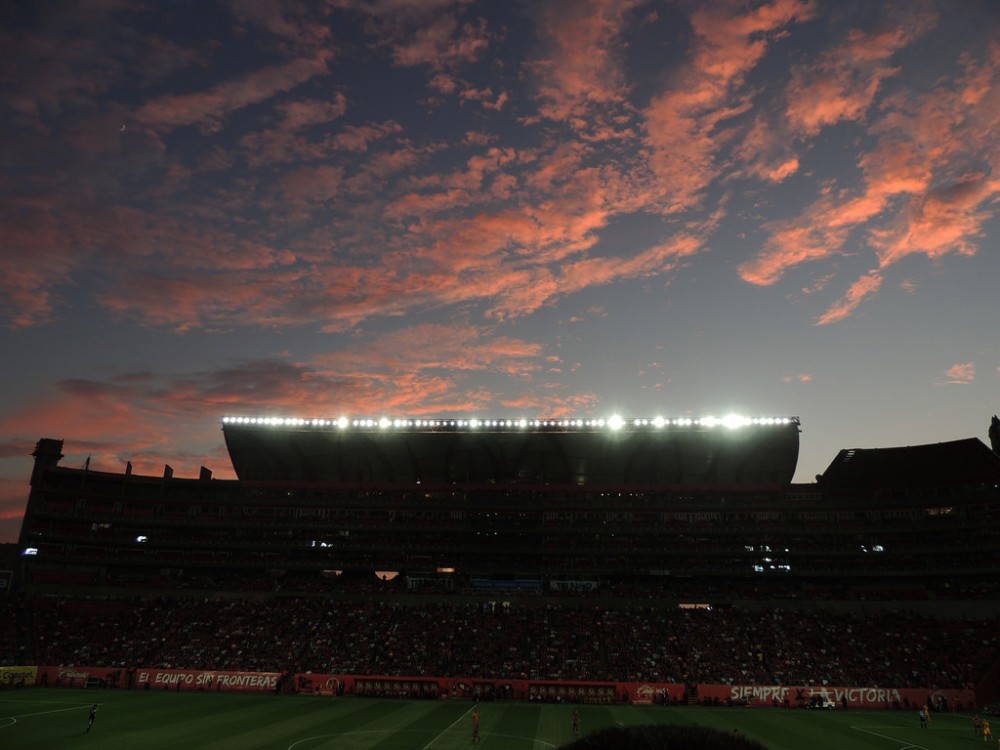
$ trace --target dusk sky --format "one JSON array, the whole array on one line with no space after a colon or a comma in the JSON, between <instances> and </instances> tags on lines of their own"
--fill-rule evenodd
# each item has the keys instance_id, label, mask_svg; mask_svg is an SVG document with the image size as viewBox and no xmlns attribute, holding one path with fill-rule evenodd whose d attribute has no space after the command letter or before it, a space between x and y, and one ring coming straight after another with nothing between
<instances>
[{"instance_id":1,"label":"dusk sky","mask_svg":"<svg viewBox=\"0 0 1000 750\"><path fill-rule=\"evenodd\" d=\"M222 415L416 417L799 416L803 424L796 482L812 482L843 448L891 447L985 436L1000 401L1000 6L997 0L628 1L254 0L166 2L38 0L0 7L0 186L0 541L15 541L27 496L33 446L42 437L65 439L65 465L120 472L130 460L136 473L196 476L202 464L220 478L234 477L219 426Z\"/></svg>"}]
</instances>

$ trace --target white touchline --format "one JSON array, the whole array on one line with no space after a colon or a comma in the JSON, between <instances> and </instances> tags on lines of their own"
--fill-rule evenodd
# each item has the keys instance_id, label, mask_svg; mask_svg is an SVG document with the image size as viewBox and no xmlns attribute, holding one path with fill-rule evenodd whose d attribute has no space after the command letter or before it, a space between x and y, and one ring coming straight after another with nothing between
<instances>
[{"instance_id":1,"label":"white touchline","mask_svg":"<svg viewBox=\"0 0 1000 750\"><path fill-rule=\"evenodd\" d=\"M851 728L861 731L889 740L902 743L901 750L912 748L916 750L930 750L924 746L908 743L906 741L868 729L858 726L852 724Z\"/></svg>"},{"instance_id":2,"label":"white touchline","mask_svg":"<svg viewBox=\"0 0 1000 750\"><path fill-rule=\"evenodd\" d=\"M21 718L25 718L60 712L79 710L87 707L89 704L85 705L80 705L69 708L55 709L48 711L35 712L33 713L16 715L12 715L8 717L0 717L1 718L8 718L13 719L15 724L17 719ZM0 728L4 728L7 726L11 726L14 724L8 724Z\"/></svg>"},{"instance_id":3,"label":"white touchline","mask_svg":"<svg viewBox=\"0 0 1000 750\"><path fill-rule=\"evenodd\" d=\"M475 703L471 707L437 735L428 742L421 750L426 750L438 739L446 732L448 731L466 716L475 707Z\"/></svg>"}]
</instances>

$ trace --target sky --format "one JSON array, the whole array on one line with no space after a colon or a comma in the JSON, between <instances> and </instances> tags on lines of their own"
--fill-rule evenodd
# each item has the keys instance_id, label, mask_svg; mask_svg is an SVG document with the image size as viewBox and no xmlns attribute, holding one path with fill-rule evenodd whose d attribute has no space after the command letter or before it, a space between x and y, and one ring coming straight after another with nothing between
<instances>
[{"instance_id":1,"label":"sky","mask_svg":"<svg viewBox=\"0 0 1000 750\"><path fill-rule=\"evenodd\" d=\"M64 465L159 475L168 463L178 476L234 477L220 430L223 415L410 417L798 416L802 421L796 482L813 482L843 448L881 448L986 436L991 416L1000 410L1000 7L998 0L676 0L383 0L81 1L4 2L0 19L0 541L16 541L38 438L64 439Z\"/></svg>"}]
</instances>

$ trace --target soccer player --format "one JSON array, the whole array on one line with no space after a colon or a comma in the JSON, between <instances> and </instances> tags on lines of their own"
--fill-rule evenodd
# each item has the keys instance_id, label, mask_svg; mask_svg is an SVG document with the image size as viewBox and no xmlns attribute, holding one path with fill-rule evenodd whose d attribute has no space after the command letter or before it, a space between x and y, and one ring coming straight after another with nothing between
<instances>
[{"instance_id":1,"label":"soccer player","mask_svg":"<svg viewBox=\"0 0 1000 750\"><path fill-rule=\"evenodd\" d=\"M984 719L982 723L982 730L984 742L989 742L992 738L991 728L989 720Z\"/></svg>"},{"instance_id":2,"label":"soccer player","mask_svg":"<svg viewBox=\"0 0 1000 750\"><path fill-rule=\"evenodd\" d=\"M88 721L87 726L86 733L90 732L96 718L96 714L99 706L95 703L91 707L89 711Z\"/></svg>"},{"instance_id":3,"label":"soccer player","mask_svg":"<svg viewBox=\"0 0 1000 750\"><path fill-rule=\"evenodd\" d=\"M574 707L572 714L572 733L574 736L579 734L579 715L578 710Z\"/></svg>"},{"instance_id":4,"label":"soccer player","mask_svg":"<svg viewBox=\"0 0 1000 750\"><path fill-rule=\"evenodd\" d=\"M918 713L921 728L926 729L928 728L928 717L927 713L926 708L921 708Z\"/></svg>"},{"instance_id":5,"label":"soccer player","mask_svg":"<svg viewBox=\"0 0 1000 750\"><path fill-rule=\"evenodd\" d=\"M982 720L977 713L973 718L974 733L978 736L981 734L982 725Z\"/></svg>"},{"instance_id":6,"label":"soccer player","mask_svg":"<svg viewBox=\"0 0 1000 750\"><path fill-rule=\"evenodd\" d=\"M472 717L473 727L472 742L479 742L480 740L479 730L480 720L480 714L477 708L473 710Z\"/></svg>"}]
</instances>

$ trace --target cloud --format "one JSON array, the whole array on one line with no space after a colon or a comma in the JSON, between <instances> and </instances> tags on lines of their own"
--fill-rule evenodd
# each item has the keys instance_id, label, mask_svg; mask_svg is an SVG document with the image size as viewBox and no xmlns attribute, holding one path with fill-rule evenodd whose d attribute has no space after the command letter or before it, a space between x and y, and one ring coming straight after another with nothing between
<instances>
[{"instance_id":1,"label":"cloud","mask_svg":"<svg viewBox=\"0 0 1000 750\"><path fill-rule=\"evenodd\" d=\"M922 96L898 69L900 56L933 31L932 15L909 27L886 11L879 28L846 28L820 18L818 3L780 0L765 3L697 5L688 19L676 12L638 13L640 3L593 0L533 7L515 22L535 22L537 41L522 69L484 53L514 50L514 29L501 29L463 3L337 2L312 11L294 3L245 2L231 11L242 40L261 56L222 82L162 94L172 77L145 89L124 132L118 122L132 105L105 95L124 72L103 57L93 91L58 97L58 107L78 106L68 132L34 131L24 165L47 163L35 157L59 151L54 170L28 166L0 220L14 250L0 259L0 304L11 325L22 327L53 320L70 290L91 295L117 317L180 331L306 325L340 332L373 319L439 309L475 309L492 322L523 317L587 288L673 273L704 247L746 180L764 207L776 201L757 256L736 263L745 282L773 286L795 267L827 261L818 271L829 289L850 257L885 276L906 256L972 255L996 207L999 45L969 47L931 93ZM428 87L455 107L475 102L477 130L421 132L429 100L417 116L400 107L398 118L366 119L364 91L335 76L345 52L325 35L346 17L381 66L427 67ZM818 133L850 124L857 128L852 175L816 181ZM675 63L634 90L635 45L663 27L682 41ZM799 30L816 33L820 52L778 75L786 41ZM819 321L841 320L880 287L864 275ZM208 46L187 53L177 69L204 66L215 52ZM664 223L634 239L620 229L652 217ZM512 74L529 79L531 100L507 85ZM21 117L56 105L15 106ZM695 215L711 196L714 217ZM807 97L824 91L825 111ZM821 283L796 280L796 287L818 289ZM480 76L487 62L494 79Z\"/></svg>"},{"instance_id":2,"label":"cloud","mask_svg":"<svg viewBox=\"0 0 1000 750\"><path fill-rule=\"evenodd\" d=\"M332 51L330 24L327 7L322 4L305 4L280 0L241 0L227 4L236 22L236 33L243 36L251 29L264 31L269 37L258 38L258 45L265 49L273 49L287 55L308 55L321 47Z\"/></svg>"},{"instance_id":3,"label":"cloud","mask_svg":"<svg viewBox=\"0 0 1000 750\"><path fill-rule=\"evenodd\" d=\"M868 132L876 138L868 150L860 152L857 164L863 179L857 188L836 188L832 185L795 217L765 224L768 235L762 252L739 266L740 277L753 284L772 285L796 265L855 254L859 248L870 250L877 260L879 271L856 280L843 299L818 318L819 325L839 321L853 313L862 300L876 293L886 272L908 256L921 255L936 261L950 254L975 255L985 223L995 216L1000 185L992 175L1000 160L995 138L987 134L1000 124L1000 108L991 102L1000 95L1000 52L994 42L977 56L964 52L964 72L956 78L939 81L929 92L918 94L906 91L884 97ZM880 60L914 38L914 33L881 34L862 63ZM853 38L852 48L857 49L864 39ZM909 281L904 288L912 292L916 286Z\"/></svg>"},{"instance_id":4,"label":"cloud","mask_svg":"<svg viewBox=\"0 0 1000 750\"><path fill-rule=\"evenodd\" d=\"M736 163L744 166L735 168L728 178L741 177L751 177L771 183L780 183L799 171L801 165L799 159L792 150L791 141L781 127L777 127L766 117L758 115L742 141L733 148Z\"/></svg>"},{"instance_id":5,"label":"cloud","mask_svg":"<svg viewBox=\"0 0 1000 750\"><path fill-rule=\"evenodd\" d=\"M330 100L309 99L293 100L280 103L276 108L282 115L281 130L299 130L303 128L320 124L326 124L336 120L343 116L348 108L347 97L341 92L334 92Z\"/></svg>"},{"instance_id":6,"label":"cloud","mask_svg":"<svg viewBox=\"0 0 1000 750\"><path fill-rule=\"evenodd\" d=\"M537 80L539 114L544 118L566 123L580 131L592 127L586 120L593 117L602 118L603 113L625 105L627 88L618 41L629 14L639 3L635 1L587 0L583 2L543 4L537 10L538 31L542 48L537 56L526 65Z\"/></svg>"},{"instance_id":7,"label":"cloud","mask_svg":"<svg viewBox=\"0 0 1000 750\"><path fill-rule=\"evenodd\" d=\"M331 52L319 51L313 57L295 59L285 63L259 69L239 78L216 85L207 90L181 94L166 94L146 102L137 108L134 114L134 120L162 132L197 123L210 132L220 130L229 114L251 105L267 101L276 95L289 91L317 76L327 74Z\"/></svg>"},{"instance_id":8,"label":"cloud","mask_svg":"<svg viewBox=\"0 0 1000 750\"><path fill-rule=\"evenodd\" d=\"M840 321L851 315L864 300L873 295L881 288L884 279L878 271L872 271L858 279L852 284L844 296L816 320L817 325L824 325Z\"/></svg>"},{"instance_id":9,"label":"cloud","mask_svg":"<svg viewBox=\"0 0 1000 750\"><path fill-rule=\"evenodd\" d=\"M651 168L663 189L663 210L670 214L699 207L706 189L723 173L725 165L716 159L731 134L726 132L726 122L749 111L752 105L751 93L744 89L749 74L765 55L771 42L791 25L809 20L816 13L816 4L794 0L778 0L741 13L733 2L701 7L691 15L693 36L690 60L674 77L670 89L653 97L644 111L644 130ZM778 175L794 171L791 157L786 156L767 171Z\"/></svg>"},{"instance_id":10,"label":"cloud","mask_svg":"<svg viewBox=\"0 0 1000 750\"><path fill-rule=\"evenodd\" d=\"M974 381L976 376L975 365L973 362L955 364L944 373L948 379L945 384L952 384L963 385L968 384Z\"/></svg>"},{"instance_id":11,"label":"cloud","mask_svg":"<svg viewBox=\"0 0 1000 750\"><path fill-rule=\"evenodd\" d=\"M450 13L431 18L413 30L408 38L392 43L392 58L398 66L428 65L435 70L451 69L461 64L474 63L484 55L489 46L490 38L484 21L459 23L458 18Z\"/></svg>"},{"instance_id":12,"label":"cloud","mask_svg":"<svg viewBox=\"0 0 1000 750\"><path fill-rule=\"evenodd\" d=\"M892 63L893 56L931 28L936 22L936 17L925 8L920 12L907 13L905 18L895 19L891 25L870 29L850 28L841 40L820 53L817 60L793 67L791 80L786 90L787 103L786 118L792 128L805 136L815 136L821 129L843 121L855 121L863 119L875 100L882 83L899 72L900 68Z\"/></svg>"}]
</instances>

